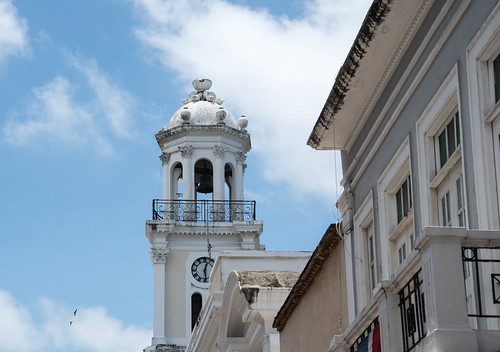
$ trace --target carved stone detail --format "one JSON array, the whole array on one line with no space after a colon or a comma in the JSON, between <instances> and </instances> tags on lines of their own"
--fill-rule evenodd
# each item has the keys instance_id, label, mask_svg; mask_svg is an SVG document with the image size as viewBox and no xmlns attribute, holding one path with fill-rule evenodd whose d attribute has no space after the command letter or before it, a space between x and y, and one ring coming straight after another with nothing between
<instances>
[{"instance_id":1,"label":"carved stone detail","mask_svg":"<svg viewBox=\"0 0 500 352\"><path fill-rule=\"evenodd\" d=\"M220 158L219 159L224 157L225 153L229 148L217 145L213 147L213 152L216 158Z\"/></svg>"},{"instance_id":2,"label":"carved stone detail","mask_svg":"<svg viewBox=\"0 0 500 352\"><path fill-rule=\"evenodd\" d=\"M169 248L164 248L152 247L150 253L150 257L154 265L155 264L165 264L167 260L169 252Z\"/></svg>"},{"instance_id":3,"label":"carved stone detail","mask_svg":"<svg viewBox=\"0 0 500 352\"><path fill-rule=\"evenodd\" d=\"M247 157L244 153L240 152L236 153L236 162L241 164L245 161Z\"/></svg>"},{"instance_id":4,"label":"carved stone detail","mask_svg":"<svg viewBox=\"0 0 500 352\"><path fill-rule=\"evenodd\" d=\"M162 165L167 164L171 161L170 160L171 153L167 153L163 152L159 157L162 162Z\"/></svg>"},{"instance_id":5,"label":"carved stone detail","mask_svg":"<svg viewBox=\"0 0 500 352\"><path fill-rule=\"evenodd\" d=\"M242 166L243 170L243 175L245 173L247 166L247 165L245 162Z\"/></svg>"},{"instance_id":6,"label":"carved stone detail","mask_svg":"<svg viewBox=\"0 0 500 352\"><path fill-rule=\"evenodd\" d=\"M178 147L178 149L181 153L181 156L184 158L190 158L192 155L194 150L192 145L185 145L187 146L182 146Z\"/></svg>"}]
</instances>

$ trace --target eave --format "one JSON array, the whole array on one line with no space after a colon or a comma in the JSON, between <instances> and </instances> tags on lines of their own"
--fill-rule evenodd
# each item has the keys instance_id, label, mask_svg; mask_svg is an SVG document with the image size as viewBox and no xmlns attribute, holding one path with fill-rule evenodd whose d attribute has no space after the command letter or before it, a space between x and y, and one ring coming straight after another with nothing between
<instances>
[{"instance_id":1,"label":"eave","mask_svg":"<svg viewBox=\"0 0 500 352\"><path fill-rule=\"evenodd\" d=\"M433 0L374 0L366 16L347 57L336 78L330 93L308 140L307 144L316 150L349 150L359 134L374 106L387 84L423 19L425 14Z\"/></svg>"}]
</instances>

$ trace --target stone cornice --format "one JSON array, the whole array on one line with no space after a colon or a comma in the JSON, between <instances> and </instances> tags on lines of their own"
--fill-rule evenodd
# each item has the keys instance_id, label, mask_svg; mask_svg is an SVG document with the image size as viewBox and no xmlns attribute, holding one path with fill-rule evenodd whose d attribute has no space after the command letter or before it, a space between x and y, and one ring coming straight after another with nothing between
<instances>
[{"instance_id":1,"label":"stone cornice","mask_svg":"<svg viewBox=\"0 0 500 352\"><path fill-rule=\"evenodd\" d=\"M251 149L251 141L249 133L244 131L238 130L223 124L211 125L191 125L187 124L168 129L161 129L155 136L159 146L163 148L164 144L178 138L188 135L198 134L201 135L224 135L241 140L244 154Z\"/></svg>"}]
</instances>

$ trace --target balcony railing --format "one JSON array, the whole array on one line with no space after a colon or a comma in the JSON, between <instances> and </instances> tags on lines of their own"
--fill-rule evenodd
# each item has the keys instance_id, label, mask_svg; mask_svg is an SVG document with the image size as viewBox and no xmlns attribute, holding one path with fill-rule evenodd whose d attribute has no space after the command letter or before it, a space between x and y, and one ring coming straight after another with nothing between
<instances>
[{"instance_id":1,"label":"balcony railing","mask_svg":"<svg viewBox=\"0 0 500 352\"><path fill-rule=\"evenodd\" d=\"M208 200L175 200L153 199L153 220L165 220L195 222L221 222L244 221L251 221L256 219L256 201Z\"/></svg>"},{"instance_id":2,"label":"balcony railing","mask_svg":"<svg viewBox=\"0 0 500 352\"><path fill-rule=\"evenodd\" d=\"M464 273L466 293L468 316L475 318L492 318L496 319L500 318L500 248L484 248L462 247L462 258L464 266Z\"/></svg>"}]
</instances>

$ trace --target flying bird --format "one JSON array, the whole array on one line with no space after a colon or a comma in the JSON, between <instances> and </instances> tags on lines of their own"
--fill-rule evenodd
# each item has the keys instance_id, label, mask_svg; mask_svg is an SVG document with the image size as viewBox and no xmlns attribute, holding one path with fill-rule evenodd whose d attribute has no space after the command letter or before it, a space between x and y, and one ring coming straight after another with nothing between
<instances>
[{"instance_id":1,"label":"flying bird","mask_svg":"<svg viewBox=\"0 0 500 352\"><path fill-rule=\"evenodd\" d=\"M77 313L77 311L79 309L75 309L74 314L75 317Z\"/></svg>"},{"instance_id":2,"label":"flying bird","mask_svg":"<svg viewBox=\"0 0 500 352\"><path fill-rule=\"evenodd\" d=\"M73 321L71 321L70 320L69 325L72 325Z\"/></svg>"}]
</instances>

